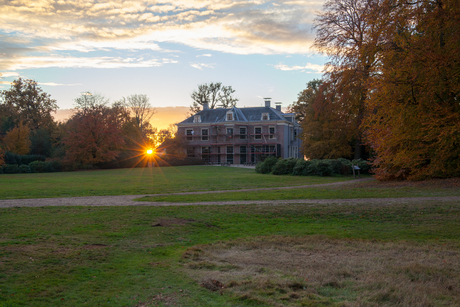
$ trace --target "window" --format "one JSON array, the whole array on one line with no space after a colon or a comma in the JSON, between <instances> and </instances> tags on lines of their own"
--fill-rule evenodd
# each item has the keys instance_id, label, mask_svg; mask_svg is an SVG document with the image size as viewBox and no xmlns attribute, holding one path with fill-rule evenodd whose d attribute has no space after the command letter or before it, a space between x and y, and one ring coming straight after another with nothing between
<instances>
[{"instance_id":1,"label":"window","mask_svg":"<svg viewBox=\"0 0 460 307\"><path fill-rule=\"evenodd\" d=\"M240 164L244 164L247 163L247 147L245 146L240 146Z\"/></svg>"},{"instance_id":2,"label":"window","mask_svg":"<svg viewBox=\"0 0 460 307\"><path fill-rule=\"evenodd\" d=\"M262 129L262 127L255 127L254 130L255 136L254 134L254 139L261 139Z\"/></svg>"},{"instance_id":3,"label":"window","mask_svg":"<svg viewBox=\"0 0 460 307\"><path fill-rule=\"evenodd\" d=\"M202 147L202 160L205 162L211 162L211 148L209 147Z\"/></svg>"},{"instance_id":4,"label":"window","mask_svg":"<svg viewBox=\"0 0 460 307\"><path fill-rule=\"evenodd\" d=\"M261 120L265 121L269 120L269 113L262 113Z\"/></svg>"},{"instance_id":5,"label":"window","mask_svg":"<svg viewBox=\"0 0 460 307\"><path fill-rule=\"evenodd\" d=\"M207 129L201 129L201 140L204 141L208 141L209 139L209 130Z\"/></svg>"},{"instance_id":6,"label":"window","mask_svg":"<svg viewBox=\"0 0 460 307\"><path fill-rule=\"evenodd\" d=\"M231 112L227 112L226 117L226 121L233 121L233 113Z\"/></svg>"},{"instance_id":7,"label":"window","mask_svg":"<svg viewBox=\"0 0 460 307\"><path fill-rule=\"evenodd\" d=\"M189 147L188 149L187 147L187 156L190 157L195 157L195 151L193 147Z\"/></svg>"},{"instance_id":8,"label":"window","mask_svg":"<svg viewBox=\"0 0 460 307\"><path fill-rule=\"evenodd\" d=\"M233 128L227 128L227 137L230 139L234 138L233 137Z\"/></svg>"},{"instance_id":9,"label":"window","mask_svg":"<svg viewBox=\"0 0 460 307\"><path fill-rule=\"evenodd\" d=\"M227 146L227 160L226 162L230 164L233 164L233 146Z\"/></svg>"},{"instance_id":10,"label":"window","mask_svg":"<svg viewBox=\"0 0 460 307\"><path fill-rule=\"evenodd\" d=\"M192 122L197 123L201 123L201 116L199 115L195 115L194 117L194 121Z\"/></svg>"},{"instance_id":11,"label":"window","mask_svg":"<svg viewBox=\"0 0 460 307\"><path fill-rule=\"evenodd\" d=\"M238 137L242 140L243 140L247 138L247 131L245 127L240 127L239 132L240 136Z\"/></svg>"},{"instance_id":12,"label":"window","mask_svg":"<svg viewBox=\"0 0 460 307\"><path fill-rule=\"evenodd\" d=\"M270 139L274 139L276 138L275 131L276 133L275 127L269 127L269 137Z\"/></svg>"},{"instance_id":13,"label":"window","mask_svg":"<svg viewBox=\"0 0 460 307\"><path fill-rule=\"evenodd\" d=\"M186 133L187 139L188 141L192 141L193 140L193 136L194 132L193 129L186 129Z\"/></svg>"}]
</instances>

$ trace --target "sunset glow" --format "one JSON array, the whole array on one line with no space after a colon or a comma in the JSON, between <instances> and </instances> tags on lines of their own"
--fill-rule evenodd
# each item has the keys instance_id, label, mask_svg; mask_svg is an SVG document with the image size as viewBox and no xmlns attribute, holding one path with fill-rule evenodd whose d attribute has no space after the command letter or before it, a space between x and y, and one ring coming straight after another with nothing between
<instances>
[{"instance_id":1,"label":"sunset glow","mask_svg":"<svg viewBox=\"0 0 460 307\"><path fill-rule=\"evenodd\" d=\"M315 36L312 26L315 12L321 9L323 1L234 1L216 0L179 1L163 0L96 1L84 0L55 1L49 0L35 1L2 2L0 33L0 90L8 88L11 81L19 77L34 79L56 100L61 109L73 108L73 100L83 92L89 91L102 94L112 102L133 94L146 94L154 107L190 106L190 93L201 83L219 82L234 87L239 106L260 106L263 102L262 97L268 95L286 106L294 101L307 82L320 76L326 58L315 53L311 46Z\"/></svg>"}]
</instances>

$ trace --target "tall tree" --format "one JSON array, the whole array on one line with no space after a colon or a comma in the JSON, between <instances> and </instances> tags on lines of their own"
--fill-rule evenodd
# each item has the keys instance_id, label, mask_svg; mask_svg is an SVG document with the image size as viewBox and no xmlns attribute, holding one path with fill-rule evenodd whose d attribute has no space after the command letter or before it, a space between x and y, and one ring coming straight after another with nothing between
<instances>
[{"instance_id":1,"label":"tall tree","mask_svg":"<svg viewBox=\"0 0 460 307\"><path fill-rule=\"evenodd\" d=\"M2 100L2 104L6 104L10 109L11 113L10 116L15 116L14 120L16 125L21 121L29 126L33 130L41 128L47 128L51 125L53 121L51 113L56 111L58 107L56 102L50 95L46 93L38 86L36 81L28 79L21 78L14 80L10 89L1 92Z\"/></svg>"},{"instance_id":2,"label":"tall tree","mask_svg":"<svg viewBox=\"0 0 460 307\"><path fill-rule=\"evenodd\" d=\"M319 82L310 82L306 90L299 94L299 100L296 109L300 111L303 118L301 122L302 130L301 134L303 154L310 159L333 159L343 157L349 158L352 154L352 149L353 129L349 126L354 124L353 114L346 109L340 108L334 104L334 93L335 87L326 82L318 86Z\"/></svg>"},{"instance_id":3,"label":"tall tree","mask_svg":"<svg viewBox=\"0 0 460 307\"><path fill-rule=\"evenodd\" d=\"M144 132L144 128L148 127L151 119L156 112L155 108L153 108L149 102L149 98L145 95L141 95L135 94L137 95L131 95L127 97L123 97L120 102L128 108L132 116L137 127L140 129L141 133Z\"/></svg>"},{"instance_id":4,"label":"tall tree","mask_svg":"<svg viewBox=\"0 0 460 307\"><path fill-rule=\"evenodd\" d=\"M362 129L359 128L364 117L365 102L368 92L367 83L378 64L378 52L386 41L385 32L390 6L381 6L384 0L327 0L323 7L323 11L316 17L315 26L317 33L314 46L320 51L327 54L330 59L324 79L329 83L328 87L332 89L327 92L331 95L328 100L322 100L328 104L328 109L337 108L338 110L329 114L339 114L343 112L349 112L352 116L341 116L348 122L339 122L335 124L354 129L346 135L352 135L355 142L354 158L359 158L363 155L362 136ZM354 120L353 124L349 125L348 120Z\"/></svg>"},{"instance_id":5,"label":"tall tree","mask_svg":"<svg viewBox=\"0 0 460 307\"><path fill-rule=\"evenodd\" d=\"M30 131L29 127L21 122L19 124L8 132L4 138L4 142L7 150L13 153L20 155L25 155L29 153L30 149L30 138L29 140Z\"/></svg>"},{"instance_id":6,"label":"tall tree","mask_svg":"<svg viewBox=\"0 0 460 307\"><path fill-rule=\"evenodd\" d=\"M198 85L198 90L193 91L191 95L192 101L192 105L190 106L190 110L193 114L198 112L201 110L204 103L207 103L209 108L212 109L219 107L226 108L230 108L236 105L238 99L232 96L235 91L231 86L222 86L221 81L216 83L204 84Z\"/></svg>"},{"instance_id":7,"label":"tall tree","mask_svg":"<svg viewBox=\"0 0 460 307\"><path fill-rule=\"evenodd\" d=\"M69 162L75 162L85 164L95 164L104 162L108 162L116 158L124 144L121 127L122 123L119 119L117 112L108 106L108 101L103 96L96 94L86 93L75 99L76 111L67 124L67 135L63 137L63 142L66 146L66 160Z\"/></svg>"},{"instance_id":8,"label":"tall tree","mask_svg":"<svg viewBox=\"0 0 460 307\"><path fill-rule=\"evenodd\" d=\"M296 121L300 122L304 121L306 114L307 108L313 104L317 96L318 91L320 86L322 82L320 79L315 79L308 82L306 89L299 93L298 96L297 101L293 102L293 104L289 106L288 111L296 114Z\"/></svg>"},{"instance_id":9,"label":"tall tree","mask_svg":"<svg viewBox=\"0 0 460 307\"><path fill-rule=\"evenodd\" d=\"M460 15L460 8L458 1L444 0L421 0L416 2L396 1L397 12L392 31L392 40L383 51L381 73L374 78L373 87L367 106L369 115L365 123L367 131L367 140L376 155L374 162L378 179L422 179L428 177L443 177L460 176Z\"/></svg>"}]
</instances>

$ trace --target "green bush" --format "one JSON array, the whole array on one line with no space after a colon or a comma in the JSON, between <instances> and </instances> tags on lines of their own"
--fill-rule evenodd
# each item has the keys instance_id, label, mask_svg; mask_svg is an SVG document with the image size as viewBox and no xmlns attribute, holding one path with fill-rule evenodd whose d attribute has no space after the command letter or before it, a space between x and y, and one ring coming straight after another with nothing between
<instances>
[{"instance_id":1,"label":"green bush","mask_svg":"<svg viewBox=\"0 0 460 307\"><path fill-rule=\"evenodd\" d=\"M257 163L256 168L255 167L256 172L263 174L267 174L272 172L272 170L273 166L277 163L279 159L275 157L271 156L269 157L267 157L264 161Z\"/></svg>"},{"instance_id":2,"label":"green bush","mask_svg":"<svg viewBox=\"0 0 460 307\"><path fill-rule=\"evenodd\" d=\"M31 173L31 170L29 166L24 164L23 164L19 166L19 169L21 173Z\"/></svg>"},{"instance_id":3,"label":"green bush","mask_svg":"<svg viewBox=\"0 0 460 307\"><path fill-rule=\"evenodd\" d=\"M332 174L332 168L330 164L326 161L319 161L317 165L317 174L321 176L331 176Z\"/></svg>"},{"instance_id":4,"label":"green bush","mask_svg":"<svg viewBox=\"0 0 460 307\"><path fill-rule=\"evenodd\" d=\"M334 174L341 175L348 175L352 174L352 163L360 167L360 174L366 174L370 172L370 166L367 161L360 159L351 161L343 158L335 159L326 159L322 160L316 159L306 161L302 159L289 158L287 159L277 159L273 157L269 157L264 161L256 165L256 171L260 173L272 173L275 175L279 175L290 174L298 176L313 176L317 175L322 176L330 176Z\"/></svg>"},{"instance_id":5,"label":"green bush","mask_svg":"<svg viewBox=\"0 0 460 307\"><path fill-rule=\"evenodd\" d=\"M332 174L336 174L340 175L341 174L343 165L341 161L337 159L335 160L329 160L327 161L330 166L332 173Z\"/></svg>"},{"instance_id":6,"label":"green bush","mask_svg":"<svg viewBox=\"0 0 460 307\"><path fill-rule=\"evenodd\" d=\"M305 176L311 176L318 175L317 166L319 160L313 159L315 160L310 160L306 167L304 172Z\"/></svg>"},{"instance_id":7,"label":"green bush","mask_svg":"<svg viewBox=\"0 0 460 307\"><path fill-rule=\"evenodd\" d=\"M3 166L3 172L6 174L15 174L20 172L18 164L8 164L5 166Z\"/></svg>"},{"instance_id":8,"label":"green bush","mask_svg":"<svg viewBox=\"0 0 460 307\"><path fill-rule=\"evenodd\" d=\"M289 158L287 159L282 159L278 160L276 164L272 167L272 173L275 175L279 175L292 174L295 166L297 162L297 159L293 158Z\"/></svg>"},{"instance_id":9,"label":"green bush","mask_svg":"<svg viewBox=\"0 0 460 307\"><path fill-rule=\"evenodd\" d=\"M295 166L294 166L292 174L298 176L304 176L306 175L305 170L306 172L306 167L309 165L310 161L306 161L302 159L298 159Z\"/></svg>"},{"instance_id":10,"label":"green bush","mask_svg":"<svg viewBox=\"0 0 460 307\"><path fill-rule=\"evenodd\" d=\"M29 165L31 172L35 173L54 172L59 172L63 170L63 166L62 165L59 161L53 160L51 161L35 161L29 164Z\"/></svg>"},{"instance_id":11,"label":"green bush","mask_svg":"<svg viewBox=\"0 0 460 307\"><path fill-rule=\"evenodd\" d=\"M27 165L35 161L45 161L46 157L43 155L20 155L7 151L6 151L4 157L6 165L7 164L16 164L20 165L24 164Z\"/></svg>"}]
</instances>

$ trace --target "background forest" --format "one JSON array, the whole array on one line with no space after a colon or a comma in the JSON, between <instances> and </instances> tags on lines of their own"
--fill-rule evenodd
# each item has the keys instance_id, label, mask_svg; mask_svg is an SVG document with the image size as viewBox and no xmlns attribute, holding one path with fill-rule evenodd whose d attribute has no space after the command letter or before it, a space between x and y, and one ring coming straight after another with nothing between
<instances>
[{"instance_id":1,"label":"background forest","mask_svg":"<svg viewBox=\"0 0 460 307\"><path fill-rule=\"evenodd\" d=\"M65 122L55 122L52 115L57 109L56 101L41 89L34 80L19 79L14 81L10 89L1 92L0 115L0 133L2 141L0 148L0 164L6 164L2 170L7 173L54 171L82 169L128 167L145 166L149 161L145 154L147 149L154 148L163 143L169 146L170 157L174 156L176 161L183 159L173 139L174 131L173 127L159 131L151 126L149 122L155 112L145 95L132 95L110 104L101 94L84 93L75 99L75 109L73 115Z\"/></svg>"}]
</instances>

